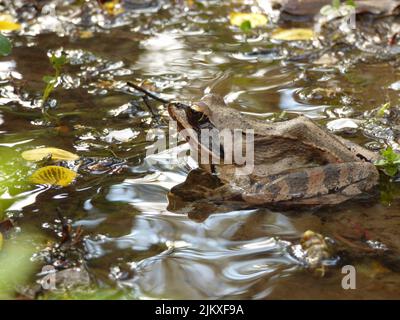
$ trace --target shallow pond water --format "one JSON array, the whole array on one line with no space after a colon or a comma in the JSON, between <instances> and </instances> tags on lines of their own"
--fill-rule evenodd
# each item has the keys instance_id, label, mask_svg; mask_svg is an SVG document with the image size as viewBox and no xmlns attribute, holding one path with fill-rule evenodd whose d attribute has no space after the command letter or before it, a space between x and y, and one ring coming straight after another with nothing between
<instances>
[{"instance_id":1,"label":"shallow pond water","mask_svg":"<svg viewBox=\"0 0 400 320\"><path fill-rule=\"evenodd\" d=\"M148 1L145 7L113 18L91 7L82 10L71 0L65 10L58 9L59 21L42 14L23 23L23 31L10 36L14 44L12 55L0 59L0 155L2 159L0 213L15 220L14 230L4 240L4 250L32 246L20 254L19 265L28 264L32 267L17 271L25 274L8 284L6 271L0 278L8 297L29 296L29 290L39 278L42 267L50 263L60 269L80 266L89 272L91 290L85 297L117 298L252 299L276 298L361 299L400 298L400 203L396 198L396 184L382 183L382 195L368 201L347 203L337 207L310 211L305 210L277 211L262 208L241 210L221 208L201 209L195 214L181 214L169 208L167 195L171 187L184 181L192 163L173 163L169 151L154 156L151 163L145 152L152 142L145 139L150 129L159 128L168 133L165 122L153 117L143 103L140 95L124 85L127 80L147 80L163 98L195 102L206 92L221 94L232 108L266 117L286 111L290 114L302 113L325 125L336 118L366 119L369 112L389 101L397 106L399 83L398 61L395 55L380 59L375 55L351 46L336 49L334 58L310 59L314 46L304 41L288 43L270 40L268 33L274 26L246 33L229 25L229 12L248 12L252 6L238 1ZM56 147L71 151L94 163L105 162L105 169L93 170L83 166L75 183L67 188L44 188L26 183L27 177L36 167L23 161L19 155L22 151L43 146ZM308 228L337 242L336 258L324 277L316 276L292 256L289 249ZM56 126L43 121L38 102L44 87L42 77L53 72L47 54L64 51L70 60L64 70L61 83L51 96L51 113L58 115L60 121ZM396 142L396 118L392 122L340 134L362 144L382 146L384 141ZM62 221L69 223L76 232L79 225L83 232L80 241L67 248L53 249L62 240ZM352 264L357 268L357 290L343 290L341 266ZM167 119L162 105L152 101L154 110ZM56 297L74 297L80 293L56 292ZM34 297L53 297L45 292L41 292Z\"/></svg>"}]
</instances>

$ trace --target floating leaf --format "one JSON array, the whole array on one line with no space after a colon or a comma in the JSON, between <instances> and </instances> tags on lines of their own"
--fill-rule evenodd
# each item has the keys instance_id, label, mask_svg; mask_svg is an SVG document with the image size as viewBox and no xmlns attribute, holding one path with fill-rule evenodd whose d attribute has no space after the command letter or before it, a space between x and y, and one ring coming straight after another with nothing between
<instances>
[{"instance_id":1,"label":"floating leaf","mask_svg":"<svg viewBox=\"0 0 400 320\"><path fill-rule=\"evenodd\" d=\"M312 40L314 37L314 32L312 29L306 28L300 28L286 29L278 28L273 31L271 35L271 38L277 40L291 41L302 40Z\"/></svg>"},{"instance_id":2,"label":"floating leaf","mask_svg":"<svg viewBox=\"0 0 400 320\"><path fill-rule=\"evenodd\" d=\"M242 27L243 23L250 24L250 28L254 28L266 25L268 21L268 19L265 15L257 13L240 13L234 12L230 14L230 23L235 26Z\"/></svg>"},{"instance_id":3,"label":"floating leaf","mask_svg":"<svg viewBox=\"0 0 400 320\"><path fill-rule=\"evenodd\" d=\"M6 21L0 20L0 31L12 31L19 30L21 28L20 24L10 21Z\"/></svg>"},{"instance_id":4,"label":"floating leaf","mask_svg":"<svg viewBox=\"0 0 400 320\"><path fill-rule=\"evenodd\" d=\"M55 148L39 148L37 149L30 150L22 152L22 156L25 160L30 161L40 161L48 157L55 161L71 161L78 160L79 156L70 152L61 149Z\"/></svg>"},{"instance_id":5,"label":"floating leaf","mask_svg":"<svg viewBox=\"0 0 400 320\"><path fill-rule=\"evenodd\" d=\"M0 56L5 56L11 53L12 45L9 39L0 33Z\"/></svg>"},{"instance_id":6,"label":"floating leaf","mask_svg":"<svg viewBox=\"0 0 400 320\"><path fill-rule=\"evenodd\" d=\"M76 172L66 168L59 166L48 166L41 168L34 172L30 178L30 182L37 184L44 184L48 185L65 187L71 184L77 176Z\"/></svg>"}]
</instances>

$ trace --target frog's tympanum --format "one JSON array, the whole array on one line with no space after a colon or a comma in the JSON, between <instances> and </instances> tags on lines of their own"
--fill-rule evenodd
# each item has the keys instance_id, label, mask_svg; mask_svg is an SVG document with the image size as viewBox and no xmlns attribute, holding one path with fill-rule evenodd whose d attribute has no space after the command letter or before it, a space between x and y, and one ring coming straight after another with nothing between
<instances>
[{"instance_id":1,"label":"frog's tympanum","mask_svg":"<svg viewBox=\"0 0 400 320\"><path fill-rule=\"evenodd\" d=\"M308 206L335 205L356 197L368 195L378 183L379 173L371 161L376 159L376 154L356 144L334 135L325 130L303 115L288 121L271 123L244 114L225 105L223 99L215 95L208 94L199 103L189 106L178 103L170 103L168 109L170 116L178 123L178 130L189 129L196 134L188 139L195 152L209 152L211 157L215 149L206 144L202 144L199 137L201 129L240 130L252 129L254 133L254 160L252 172L245 175L238 175L236 169L244 164L218 162L214 165L198 163L201 168L212 174L217 175L223 186L218 188L225 191L220 193L215 190L209 194L211 200L222 193L227 201L230 195L236 199L239 198L250 205L287 207L303 205ZM242 145L234 144L232 148L239 147L245 151L246 139L242 139ZM221 141L220 149L224 152L224 145Z\"/></svg>"}]
</instances>

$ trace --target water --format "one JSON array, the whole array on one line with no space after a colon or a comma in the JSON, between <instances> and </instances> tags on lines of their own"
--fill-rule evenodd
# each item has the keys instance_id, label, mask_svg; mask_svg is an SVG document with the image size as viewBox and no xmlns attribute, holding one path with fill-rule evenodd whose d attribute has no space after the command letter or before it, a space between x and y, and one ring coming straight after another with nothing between
<instances>
[{"instance_id":1,"label":"water","mask_svg":"<svg viewBox=\"0 0 400 320\"><path fill-rule=\"evenodd\" d=\"M26 288L34 285L42 266L53 263L59 270L81 265L90 273L92 297L127 298L249 298L254 299L281 298L399 298L400 203L396 198L396 184L383 184L384 196L365 203L347 203L339 207L310 211L281 212L264 209L238 209L212 205L189 209L188 215L175 212L169 207L167 195L172 187L184 181L193 163L172 164L169 152L155 156L151 164L146 157L146 134L153 128L167 129L163 123L152 117L141 101L140 95L123 85L128 80L149 80L162 97L184 101L196 101L207 91L222 95L232 108L265 116L284 111L304 114L317 120L322 126L339 116L365 120L369 112L389 101L397 107L398 64L396 55L383 59L349 46L338 55L339 49L319 60L312 57L315 48L308 42L280 43L269 39L268 33L274 26L247 34L230 26L228 16L231 11L249 11L250 6L236 1L222 3L215 1L149 1L149 6L111 18L93 6L82 9L70 0L69 5L57 10L53 21L41 13L36 17L25 7L27 18L19 35L12 36L14 47L12 54L0 60L0 140L3 180L12 179L1 191L0 213L15 220L15 227L5 240L5 247L27 242L34 247L20 264L31 265L17 282L19 289L7 287L10 298L26 293ZM95 170L87 164L81 168L76 183L66 188L39 188L23 182L37 166L21 161L19 153L40 146L57 147L77 153L89 163L103 162L104 166ZM289 249L308 228L334 240L337 260L324 277L316 276L291 255ZM38 106L44 84L41 77L52 72L47 53L64 51L71 61L65 68L61 84L52 95L53 113L58 114L61 120L57 127L44 123ZM395 144L397 120L395 116L370 128L354 130L342 135L363 144L374 142L380 148L385 140ZM84 235L76 244L55 249L61 240L62 220L71 224L75 232L80 225ZM354 264L357 269L357 290L342 290L341 265ZM164 108L155 102L152 108L165 115ZM128 141L119 141L122 132ZM42 293L35 297L49 297Z\"/></svg>"}]
</instances>

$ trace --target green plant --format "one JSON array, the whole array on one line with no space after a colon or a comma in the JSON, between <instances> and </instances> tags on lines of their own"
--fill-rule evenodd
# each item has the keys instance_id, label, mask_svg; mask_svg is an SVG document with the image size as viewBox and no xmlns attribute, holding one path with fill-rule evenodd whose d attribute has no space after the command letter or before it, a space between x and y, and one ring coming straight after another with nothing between
<instances>
[{"instance_id":1,"label":"green plant","mask_svg":"<svg viewBox=\"0 0 400 320\"><path fill-rule=\"evenodd\" d=\"M57 84L62 71L63 66L65 65L67 61L67 57L63 54L59 57L58 57L53 54L50 58L50 62L55 71L55 74L51 76L47 75L43 77L43 80L46 84L45 90L44 90L42 98L43 104L45 104L45 103Z\"/></svg>"},{"instance_id":2,"label":"green plant","mask_svg":"<svg viewBox=\"0 0 400 320\"><path fill-rule=\"evenodd\" d=\"M396 175L398 173L400 166L400 154L396 153L391 147L389 147L384 150L381 151L381 156L383 157L374 163L376 166L381 168L387 175L392 177Z\"/></svg>"},{"instance_id":3,"label":"green plant","mask_svg":"<svg viewBox=\"0 0 400 320\"><path fill-rule=\"evenodd\" d=\"M58 83L61 75L63 66L67 63L67 58L65 54L62 54L59 56L52 54L50 58L50 62L54 70L54 75L47 75L43 77L43 80L46 84L42 97L42 111L44 115L47 120L51 120L51 116L49 115L45 106L48 99L50 95L54 90Z\"/></svg>"},{"instance_id":4,"label":"green plant","mask_svg":"<svg viewBox=\"0 0 400 320\"><path fill-rule=\"evenodd\" d=\"M381 106L377 112L377 117L381 118L384 117L385 114L387 110L388 110L392 107L391 106L390 102L388 102Z\"/></svg>"}]
</instances>

